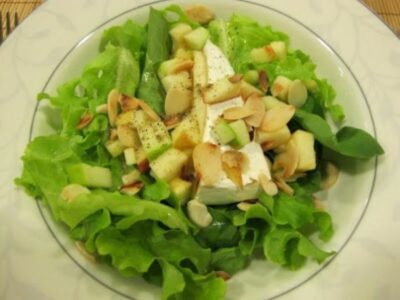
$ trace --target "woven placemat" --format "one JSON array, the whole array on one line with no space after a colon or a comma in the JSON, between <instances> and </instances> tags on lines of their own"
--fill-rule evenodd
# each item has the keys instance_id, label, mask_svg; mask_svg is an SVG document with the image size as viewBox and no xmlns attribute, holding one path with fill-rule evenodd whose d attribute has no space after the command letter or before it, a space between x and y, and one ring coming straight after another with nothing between
<instances>
[{"instance_id":1,"label":"woven placemat","mask_svg":"<svg viewBox=\"0 0 400 300\"><path fill-rule=\"evenodd\" d=\"M386 22L400 37L400 0L361 0L369 7L378 15L381 17L384 22ZM36 8L45 1L43 0L34 0L30 1L16 0L0 0L0 11L4 14L9 11L13 17L15 11L16 11L20 22L25 18ZM2 30L5 31L5 24L3 24Z\"/></svg>"}]
</instances>

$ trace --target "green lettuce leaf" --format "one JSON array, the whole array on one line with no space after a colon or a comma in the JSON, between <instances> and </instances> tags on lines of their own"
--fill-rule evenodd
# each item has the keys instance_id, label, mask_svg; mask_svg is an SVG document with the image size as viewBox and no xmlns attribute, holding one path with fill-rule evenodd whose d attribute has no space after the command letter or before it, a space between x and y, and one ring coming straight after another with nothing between
<instances>
[{"instance_id":1,"label":"green lettuce leaf","mask_svg":"<svg viewBox=\"0 0 400 300\"><path fill-rule=\"evenodd\" d=\"M118 26L114 26L105 30L102 36L99 47L100 51L104 51L109 44L119 47L125 48L129 50L137 62L141 62L145 52L146 40L146 31L144 27L136 23L131 20L127 20L123 25Z\"/></svg>"},{"instance_id":2,"label":"green lettuce leaf","mask_svg":"<svg viewBox=\"0 0 400 300\"><path fill-rule=\"evenodd\" d=\"M145 185L142 194L142 198L154 201L159 202L166 199L170 197L171 193L169 185L166 181L158 180L153 183L145 183Z\"/></svg>"},{"instance_id":3,"label":"green lettuce leaf","mask_svg":"<svg viewBox=\"0 0 400 300\"><path fill-rule=\"evenodd\" d=\"M384 153L384 151L377 141L368 133L360 129L352 127L344 127L338 131L335 136L328 124L324 119L317 115L312 114L299 109L296 112L295 117L296 121L300 123L302 127L313 134L317 141L326 147L342 155L356 158L365 159L380 155Z\"/></svg>"},{"instance_id":4,"label":"green lettuce leaf","mask_svg":"<svg viewBox=\"0 0 400 300\"><path fill-rule=\"evenodd\" d=\"M224 271L231 275L233 275L239 271L245 269L249 265L250 261L250 256L243 255L240 249L236 247L231 248L222 248L212 253L211 266L212 264L213 269L218 270Z\"/></svg>"},{"instance_id":5,"label":"green lettuce leaf","mask_svg":"<svg viewBox=\"0 0 400 300\"><path fill-rule=\"evenodd\" d=\"M294 270L303 264L304 258L309 257L315 259L318 263L322 263L325 259L334 254L334 252L326 252L320 249L303 235L299 232L293 229L285 227L275 227L264 237L264 254L268 260Z\"/></svg>"},{"instance_id":6,"label":"green lettuce leaf","mask_svg":"<svg viewBox=\"0 0 400 300\"><path fill-rule=\"evenodd\" d=\"M142 76L138 92L138 96L149 104L155 112L161 115L164 113L164 103L165 93L163 88L157 75L157 69L160 63L168 59L169 57L171 46L171 42L168 30L169 29L169 25L162 12L151 8L148 23L147 48L145 67Z\"/></svg>"}]
</instances>

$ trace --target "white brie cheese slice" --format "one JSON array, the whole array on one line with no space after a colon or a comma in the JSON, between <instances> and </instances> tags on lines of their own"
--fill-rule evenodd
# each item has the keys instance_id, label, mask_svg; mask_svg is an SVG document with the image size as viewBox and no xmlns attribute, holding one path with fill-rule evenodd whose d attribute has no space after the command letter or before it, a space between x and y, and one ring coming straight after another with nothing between
<instances>
[{"instance_id":1,"label":"white brie cheese slice","mask_svg":"<svg viewBox=\"0 0 400 300\"><path fill-rule=\"evenodd\" d=\"M260 192L259 176L262 172L270 179L270 172L261 146L255 142L251 142L238 150L247 156L249 164L242 176L243 186L242 190L224 174L219 181L213 186L205 186L200 182L197 195L197 199L201 202L208 205L222 205L257 198ZM203 50L207 60L208 70L208 83L213 83L225 77L232 76L234 72L229 62L220 49L208 40ZM245 103L241 97L237 97L230 100L215 104L207 105L207 117L202 141L218 144L213 132L215 120L222 115L224 110L231 107L241 106ZM222 152L233 148L223 144L220 148Z\"/></svg>"}]
</instances>

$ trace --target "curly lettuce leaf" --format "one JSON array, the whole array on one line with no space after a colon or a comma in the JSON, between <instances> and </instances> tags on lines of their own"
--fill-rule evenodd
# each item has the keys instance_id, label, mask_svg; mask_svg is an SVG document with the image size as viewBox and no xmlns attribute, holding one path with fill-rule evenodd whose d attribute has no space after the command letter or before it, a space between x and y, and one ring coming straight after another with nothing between
<instances>
[{"instance_id":1,"label":"curly lettuce leaf","mask_svg":"<svg viewBox=\"0 0 400 300\"><path fill-rule=\"evenodd\" d=\"M136 23L131 20L127 20L123 25L110 27L104 31L101 39L99 49L101 52L105 50L109 44L119 47L125 48L129 50L133 56L137 61L141 62L145 52L146 41L147 37L146 38L147 33L145 27L142 26Z\"/></svg>"},{"instance_id":2,"label":"curly lettuce leaf","mask_svg":"<svg viewBox=\"0 0 400 300\"><path fill-rule=\"evenodd\" d=\"M213 269L218 270L224 271L231 275L233 275L241 270L245 269L249 265L251 258L247 255L243 255L241 250L237 247L230 248L222 248L212 253L211 266L212 264Z\"/></svg>"}]
</instances>

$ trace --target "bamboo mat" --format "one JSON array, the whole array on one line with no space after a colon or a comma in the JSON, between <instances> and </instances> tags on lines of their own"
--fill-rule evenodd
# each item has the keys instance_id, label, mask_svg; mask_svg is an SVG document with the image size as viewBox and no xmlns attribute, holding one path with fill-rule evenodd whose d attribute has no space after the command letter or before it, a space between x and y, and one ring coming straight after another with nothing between
<instances>
[{"instance_id":1,"label":"bamboo mat","mask_svg":"<svg viewBox=\"0 0 400 300\"><path fill-rule=\"evenodd\" d=\"M400 37L400 0L361 0L380 16L386 24L388 24ZM45 0L26 0L28 1L20 0L0 0L0 11L3 15L3 26L2 30L5 31L5 13L10 11L12 19L14 18L14 12L17 12L19 21L20 22L25 18Z\"/></svg>"}]
</instances>

